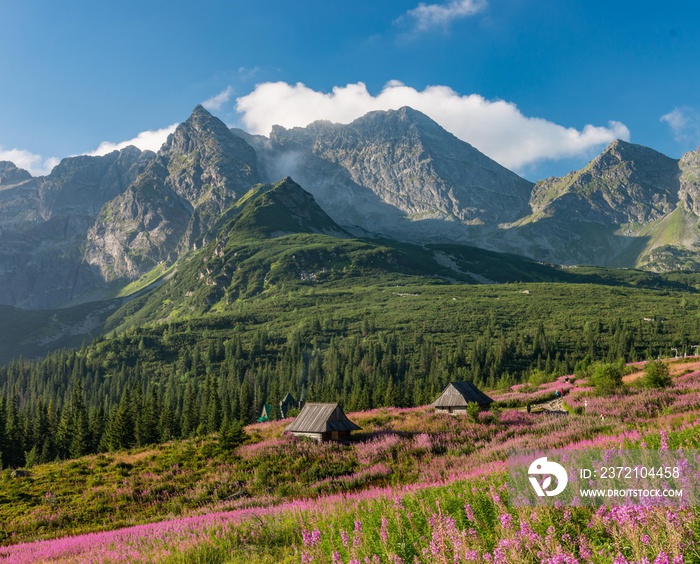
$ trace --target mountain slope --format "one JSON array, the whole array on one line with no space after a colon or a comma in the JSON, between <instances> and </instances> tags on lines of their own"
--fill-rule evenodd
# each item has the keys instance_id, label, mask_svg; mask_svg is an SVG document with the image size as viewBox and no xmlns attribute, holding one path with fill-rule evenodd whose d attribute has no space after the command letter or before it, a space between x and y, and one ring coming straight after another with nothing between
<instances>
[{"instance_id":1,"label":"mountain slope","mask_svg":"<svg viewBox=\"0 0 700 564\"><path fill-rule=\"evenodd\" d=\"M391 276L392 272L418 276L439 274L473 282L468 275L453 272L433 261L431 252L412 246L405 248L398 244L354 240L317 205L313 197L292 180L288 178L274 185L260 185L253 188L217 221L216 236L211 242L181 260L173 277L160 288L119 313L110 321L110 327L125 323L136 324L158 319L220 311L232 306L236 300L270 292L297 289L310 285L332 285L343 280L353 280L357 283L378 276Z\"/></svg>"},{"instance_id":2,"label":"mountain slope","mask_svg":"<svg viewBox=\"0 0 700 564\"><path fill-rule=\"evenodd\" d=\"M531 195L530 202L535 217L549 217L559 214L575 215L580 220L607 225L637 222L645 224L660 218L674 210L679 201L678 162L649 148L617 140L607 147L605 151L580 171L575 171L562 178L552 178L537 182Z\"/></svg>"},{"instance_id":3,"label":"mountain slope","mask_svg":"<svg viewBox=\"0 0 700 564\"><path fill-rule=\"evenodd\" d=\"M7 161L0 161L0 186L7 186L19 183L25 180L29 180L31 178L31 174L26 170L18 168L14 163Z\"/></svg>"},{"instance_id":4,"label":"mountain slope","mask_svg":"<svg viewBox=\"0 0 700 564\"><path fill-rule=\"evenodd\" d=\"M409 284L460 284L518 282L562 282L616 286L657 288L694 292L691 279L676 282L651 273L597 269L563 269L524 258L461 245L418 245L390 240L362 239L353 238L324 212L311 195L288 177L275 185L257 185L217 220L214 240L180 260L172 277L151 293L135 300L114 315L108 322L107 329L123 329L148 323L202 316L236 310L241 303L258 297L287 300L292 294L303 294L313 288L329 291L354 291L371 284L390 286Z\"/></svg>"},{"instance_id":5,"label":"mountain slope","mask_svg":"<svg viewBox=\"0 0 700 564\"><path fill-rule=\"evenodd\" d=\"M104 283L81 261L87 231L95 220L102 206L128 187L154 157L153 153L140 151L133 146L99 157L85 156L66 158L46 177L32 178L27 172L3 162L0 171L0 303L27 308L53 308Z\"/></svg>"},{"instance_id":6,"label":"mountain slope","mask_svg":"<svg viewBox=\"0 0 700 564\"><path fill-rule=\"evenodd\" d=\"M149 167L126 191L104 207L88 235L86 255L87 262L97 268L105 280L133 280L163 261L171 263L191 249L201 245L219 215L259 180L255 151L242 139L232 134L224 124L198 105L190 117L170 136Z\"/></svg>"},{"instance_id":7,"label":"mountain slope","mask_svg":"<svg viewBox=\"0 0 700 564\"><path fill-rule=\"evenodd\" d=\"M572 172L563 178L550 178L536 183L530 200L531 214L507 226L503 233L487 242L493 247L560 264L588 264L622 267L643 267L651 270L664 271L699 266L695 256L699 254L697 226L698 218L691 210L697 189L692 186L692 160L688 159L686 181L677 161L648 148L617 140L582 170Z\"/></svg>"},{"instance_id":8,"label":"mountain slope","mask_svg":"<svg viewBox=\"0 0 700 564\"><path fill-rule=\"evenodd\" d=\"M693 212L696 216L700 216L700 147L697 150L689 152L682 156L679 162L680 173L680 190L679 197L689 211Z\"/></svg>"},{"instance_id":9,"label":"mountain slope","mask_svg":"<svg viewBox=\"0 0 700 564\"><path fill-rule=\"evenodd\" d=\"M549 263L648 268L656 271L700 268L698 213L700 209L700 150L686 155L678 162L648 148L617 141L579 172L530 184L445 131L431 119L409 108L373 112L346 125L317 122L303 128L274 128L269 139L230 129L199 105L156 154L131 147L102 157L65 158L47 177L35 178L9 162L0 163L0 303L25 308L46 309L88 300L100 300L160 265L167 267L216 238L221 216L261 181L274 182L292 173L336 225L328 228L357 236L412 241L421 244L466 243L494 251L518 254ZM300 202L295 212L299 216L308 203ZM473 271L478 281L489 278Z\"/></svg>"},{"instance_id":10,"label":"mountain slope","mask_svg":"<svg viewBox=\"0 0 700 564\"><path fill-rule=\"evenodd\" d=\"M415 239L465 236L465 226L486 224L491 226L520 217L526 212L531 184L496 163L466 143L456 138L422 113L406 107L397 110L371 112L347 125L316 122L305 128L273 128L269 139L247 136L261 156L268 178L292 175L306 188L339 224L348 226L356 225L370 232Z\"/></svg>"}]
</instances>

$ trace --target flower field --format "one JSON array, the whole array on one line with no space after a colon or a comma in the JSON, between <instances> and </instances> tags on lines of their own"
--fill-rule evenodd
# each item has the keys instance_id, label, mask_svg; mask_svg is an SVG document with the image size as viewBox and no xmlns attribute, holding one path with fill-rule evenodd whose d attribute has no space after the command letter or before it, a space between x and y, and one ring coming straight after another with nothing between
<instances>
[{"instance_id":1,"label":"flower field","mask_svg":"<svg viewBox=\"0 0 700 564\"><path fill-rule=\"evenodd\" d=\"M156 512L147 512L135 500L132 506L137 525L107 531L103 516L84 523L85 534L10 544L0 548L0 562L134 562L269 563L277 562L378 563L534 562L555 563L700 563L700 509L649 507L587 507L523 508L509 504L504 461L509 450L623 447L699 449L700 442L700 370L675 376L673 386L662 391L628 387L616 397L594 397L584 382L576 382L564 399L570 414L528 413L521 409L504 409L480 414L478 421L436 413L426 408L382 408L348 415L363 428L359 441L349 446L316 443L280 435L286 421L248 426L251 442L239 448L229 462L212 466L212 472L225 473L225 479L199 474L197 479L234 492L224 497L213 495L209 503L184 508L181 516L153 523ZM124 497L135 496L136 477L125 476L121 483ZM43 532L24 529L19 538L40 538ZM549 393L555 382L522 394ZM54 510L38 505L32 515ZM502 393L510 399L520 392L516 389ZM59 505L65 514L78 508Z\"/></svg>"}]
</instances>

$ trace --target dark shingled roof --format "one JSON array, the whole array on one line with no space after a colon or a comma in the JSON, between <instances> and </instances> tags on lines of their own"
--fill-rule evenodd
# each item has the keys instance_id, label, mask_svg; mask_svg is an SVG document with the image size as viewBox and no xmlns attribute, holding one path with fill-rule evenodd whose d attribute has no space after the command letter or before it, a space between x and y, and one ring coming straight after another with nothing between
<instances>
[{"instance_id":1,"label":"dark shingled roof","mask_svg":"<svg viewBox=\"0 0 700 564\"><path fill-rule=\"evenodd\" d=\"M323 433L335 431L347 431L360 430L361 428L349 420L337 403L307 403L295 419L285 430L288 431L306 433Z\"/></svg>"},{"instance_id":2,"label":"dark shingled roof","mask_svg":"<svg viewBox=\"0 0 700 564\"><path fill-rule=\"evenodd\" d=\"M296 404L297 402L296 400L292 394L288 392L281 401L280 403L282 404L289 403Z\"/></svg>"},{"instance_id":3,"label":"dark shingled roof","mask_svg":"<svg viewBox=\"0 0 700 564\"><path fill-rule=\"evenodd\" d=\"M480 405L488 405L494 401L481 391L471 382L452 382L447 386L443 392L431 405L435 407L466 407L468 403L474 402Z\"/></svg>"}]
</instances>

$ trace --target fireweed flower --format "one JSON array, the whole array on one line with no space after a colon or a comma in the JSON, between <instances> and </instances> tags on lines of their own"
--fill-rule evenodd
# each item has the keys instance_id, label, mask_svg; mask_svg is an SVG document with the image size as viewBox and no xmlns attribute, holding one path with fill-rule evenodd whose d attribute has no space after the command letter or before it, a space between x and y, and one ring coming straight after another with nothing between
<instances>
[{"instance_id":1,"label":"fireweed flower","mask_svg":"<svg viewBox=\"0 0 700 564\"><path fill-rule=\"evenodd\" d=\"M469 503L465 503L464 506L465 513L467 518L470 522L475 523L476 521L471 505Z\"/></svg>"},{"instance_id":2,"label":"fireweed flower","mask_svg":"<svg viewBox=\"0 0 700 564\"><path fill-rule=\"evenodd\" d=\"M386 543L388 539L388 520L386 517L382 516L381 520L380 535L382 542Z\"/></svg>"}]
</instances>

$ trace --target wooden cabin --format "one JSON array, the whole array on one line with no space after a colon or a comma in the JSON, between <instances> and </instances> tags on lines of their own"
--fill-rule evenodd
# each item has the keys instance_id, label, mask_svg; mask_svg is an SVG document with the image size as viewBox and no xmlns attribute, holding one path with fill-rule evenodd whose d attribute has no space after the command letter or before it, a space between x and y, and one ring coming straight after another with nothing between
<instances>
[{"instance_id":1,"label":"wooden cabin","mask_svg":"<svg viewBox=\"0 0 700 564\"><path fill-rule=\"evenodd\" d=\"M294 397L291 393L287 393L281 401L279 405L279 411L281 418L285 418L289 416L289 412L293 409L297 409L301 407L300 404Z\"/></svg>"},{"instance_id":2,"label":"wooden cabin","mask_svg":"<svg viewBox=\"0 0 700 564\"><path fill-rule=\"evenodd\" d=\"M472 382L451 382L445 389L439 397L431 404L437 411L446 413L457 414L462 414L466 413L468 403L477 403L481 409L488 409L493 400L476 387Z\"/></svg>"},{"instance_id":3,"label":"wooden cabin","mask_svg":"<svg viewBox=\"0 0 700 564\"><path fill-rule=\"evenodd\" d=\"M278 419L277 413L274 409L270 404L264 404L262 408L261 415L257 420L257 422L265 422L274 420Z\"/></svg>"},{"instance_id":4,"label":"wooden cabin","mask_svg":"<svg viewBox=\"0 0 700 564\"><path fill-rule=\"evenodd\" d=\"M284 429L296 436L304 436L320 441L347 441L350 437L350 432L362 429L347 418L343 411L337 403L306 403L299 414L291 424Z\"/></svg>"}]
</instances>

